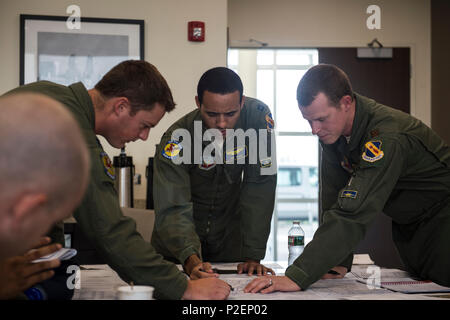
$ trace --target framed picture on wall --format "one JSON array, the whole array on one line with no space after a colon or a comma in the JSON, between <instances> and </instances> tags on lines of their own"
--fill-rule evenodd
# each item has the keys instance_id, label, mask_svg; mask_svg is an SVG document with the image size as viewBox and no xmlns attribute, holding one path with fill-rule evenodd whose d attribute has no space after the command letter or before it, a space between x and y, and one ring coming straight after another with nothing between
<instances>
[{"instance_id":1,"label":"framed picture on wall","mask_svg":"<svg viewBox=\"0 0 450 320\"><path fill-rule=\"evenodd\" d=\"M122 61L131 59L144 60L144 20L105 19L99 18L80 18L78 27L74 28L69 25L67 16L55 16L25 15L21 14L20 19L20 85L41 80L46 80L66 85L81 81L90 90L103 76L110 69Z\"/></svg>"}]
</instances>

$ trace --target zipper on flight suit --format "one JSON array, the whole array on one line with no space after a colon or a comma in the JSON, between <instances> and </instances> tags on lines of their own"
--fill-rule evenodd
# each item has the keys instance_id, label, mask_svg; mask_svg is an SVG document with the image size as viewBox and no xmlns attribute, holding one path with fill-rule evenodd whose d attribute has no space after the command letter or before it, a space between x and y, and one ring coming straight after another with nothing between
<instances>
[{"instance_id":1,"label":"zipper on flight suit","mask_svg":"<svg viewBox=\"0 0 450 320\"><path fill-rule=\"evenodd\" d=\"M222 165L218 164L216 166L216 176L215 176L213 181L214 189L214 195L212 198L212 202L210 207L210 211L208 215L207 221L206 234L209 234L211 221L212 214L215 208L215 200L217 196L219 181L220 176L223 169ZM205 239L205 242L207 242L207 239Z\"/></svg>"},{"instance_id":2,"label":"zipper on flight suit","mask_svg":"<svg viewBox=\"0 0 450 320\"><path fill-rule=\"evenodd\" d=\"M352 174L347 185L347 186L351 186L352 180L353 180L354 174Z\"/></svg>"}]
</instances>

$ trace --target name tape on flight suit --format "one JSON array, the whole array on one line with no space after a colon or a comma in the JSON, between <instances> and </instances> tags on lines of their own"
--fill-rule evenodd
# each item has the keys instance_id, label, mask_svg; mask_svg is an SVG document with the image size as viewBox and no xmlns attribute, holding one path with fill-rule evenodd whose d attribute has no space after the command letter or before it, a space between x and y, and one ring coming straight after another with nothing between
<instances>
[{"instance_id":1,"label":"name tape on flight suit","mask_svg":"<svg viewBox=\"0 0 450 320\"><path fill-rule=\"evenodd\" d=\"M357 195L358 192L354 190L343 190L340 197L343 198L349 198L356 199Z\"/></svg>"},{"instance_id":2,"label":"name tape on flight suit","mask_svg":"<svg viewBox=\"0 0 450 320\"><path fill-rule=\"evenodd\" d=\"M225 152L225 160L227 163L231 161L244 158L248 156L248 153L247 146L242 146L244 147L238 147L233 150Z\"/></svg>"}]
</instances>

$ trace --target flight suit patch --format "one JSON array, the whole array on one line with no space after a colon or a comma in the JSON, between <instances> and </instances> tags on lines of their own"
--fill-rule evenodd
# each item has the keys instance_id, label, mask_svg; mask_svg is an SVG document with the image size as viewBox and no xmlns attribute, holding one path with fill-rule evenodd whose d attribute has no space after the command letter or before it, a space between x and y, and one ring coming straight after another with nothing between
<instances>
[{"instance_id":1,"label":"flight suit patch","mask_svg":"<svg viewBox=\"0 0 450 320\"><path fill-rule=\"evenodd\" d=\"M227 163L231 161L247 157L248 155L247 146L242 146L244 147L238 147L233 150L229 151L226 152L225 156L225 160Z\"/></svg>"},{"instance_id":2,"label":"flight suit patch","mask_svg":"<svg viewBox=\"0 0 450 320\"><path fill-rule=\"evenodd\" d=\"M373 140L375 141L370 141L365 144L365 150L362 155L362 159L368 162L374 162L379 160L384 157L384 153L381 149L381 146L382 142L378 140Z\"/></svg>"},{"instance_id":3,"label":"flight suit patch","mask_svg":"<svg viewBox=\"0 0 450 320\"><path fill-rule=\"evenodd\" d=\"M271 158L264 158L266 159L261 159L260 162L260 167L263 168L267 168L271 167L272 163L272 162Z\"/></svg>"},{"instance_id":4,"label":"flight suit patch","mask_svg":"<svg viewBox=\"0 0 450 320\"><path fill-rule=\"evenodd\" d=\"M162 155L166 158L169 159L173 159L178 156L182 148L178 141L172 140L167 143L162 151Z\"/></svg>"},{"instance_id":5,"label":"flight suit patch","mask_svg":"<svg viewBox=\"0 0 450 320\"><path fill-rule=\"evenodd\" d=\"M275 125L274 122L273 117L272 119L272 115L273 114L269 113L267 114L266 114L265 118L267 125L267 129L269 132L273 130Z\"/></svg>"},{"instance_id":6,"label":"flight suit patch","mask_svg":"<svg viewBox=\"0 0 450 320\"><path fill-rule=\"evenodd\" d=\"M105 170L106 175L112 179L115 180L115 170L108 155L104 152L101 152L100 155L101 160Z\"/></svg>"},{"instance_id":7,"label":"flight suit patch","mask_svg":"<svg viewBox=\"0 0 450 320\"><path fill-rule=\"evenodd\" d=\"M343 198L349 198L356 199L357 195L358 192L354 190L343 190L340 197Z\"/></svg>"},{"instance_id":8,"label":"flight suit patch","mask_svg":"<svg viewBox=\"0 0 450 320\"><path fill-rule=\"evenodd\" d=\"M262 111L260 112L264 111L265 108L264 105L260 104L257 105L257 110Z\"/></svg>"},{"instance_id":9,"label":"flight suit patch","mask_svg":"<svg viewBox=\"0 0 450 320\"><path fill-rule=\"evenodd\" d=\"M213 158L204 158L201 164L199 164L199 168L207 171L215 167L216 165L216 164Z\"/></svg>"}]
</instances>

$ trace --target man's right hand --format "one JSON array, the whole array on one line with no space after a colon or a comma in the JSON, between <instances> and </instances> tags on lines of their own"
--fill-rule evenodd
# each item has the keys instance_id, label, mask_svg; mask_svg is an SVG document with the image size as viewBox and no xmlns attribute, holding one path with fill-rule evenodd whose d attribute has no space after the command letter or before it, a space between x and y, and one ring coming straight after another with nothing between
<instances>
[{"instance_id":1,"label":"man's right hand","mask_svg":"<svg viewBox=\"0 0 450 320\"><path fill-rule=\"evenodd\" d=\"M182 298L184 300L224 300L229 296L230 292L230 286L225 282L217 278L204 278L206 279L192 280L188 280L188 286Z\"/></svg>"},{"instance_id":2,"label":"man's right hand","mask_svg":"<svg viewBox=\"0 0 450 320\"><path fill-rule=\"evenodd\" d=\"M18 295L34 285L50 278L54 275L54 271L50 270L59 266L61 261L59 259L36 263L32 263L32 261L57 251L61 248L61 244L54 244L48 245L51 241L49 237L44 237L33 247L37 249L32 249L22 256L18 256L6 259L0 262L0 299L8 299L17 297Z\"/></svg>"},{"instance_id":3,"label":"man's right hand","mask_svg":"<svg viewBox=\"0 0 450 320\"><path fill-rule=\"evenodd\" d=\"M211 264L207 262L202 262L198 256L194 255L192 255L188 259L187 258L185 263L184 268L186 272L190 277L193 280L205 278L219 277L219 275L218 274L213 272Z\"/></svg>"}]
</instances>

